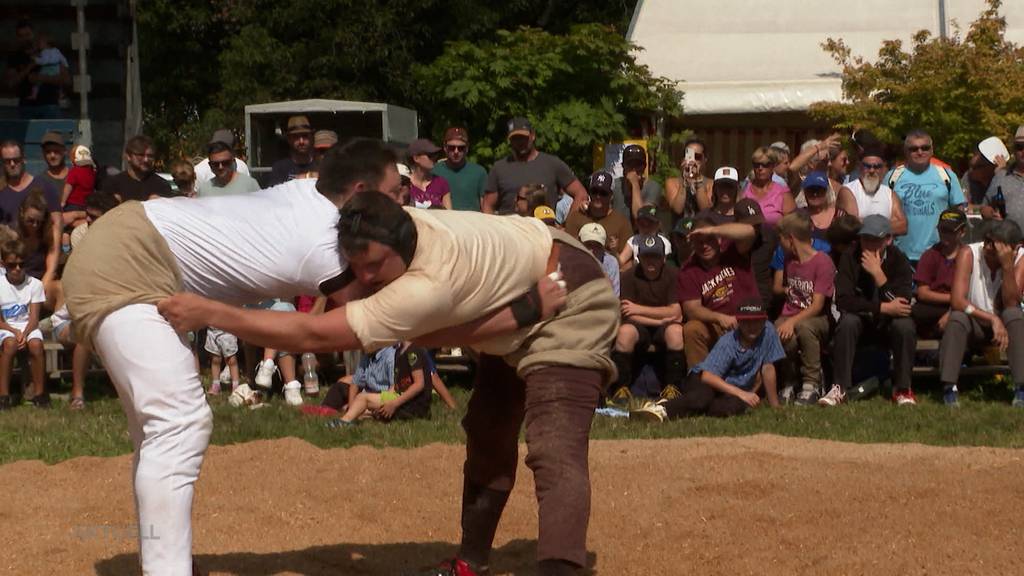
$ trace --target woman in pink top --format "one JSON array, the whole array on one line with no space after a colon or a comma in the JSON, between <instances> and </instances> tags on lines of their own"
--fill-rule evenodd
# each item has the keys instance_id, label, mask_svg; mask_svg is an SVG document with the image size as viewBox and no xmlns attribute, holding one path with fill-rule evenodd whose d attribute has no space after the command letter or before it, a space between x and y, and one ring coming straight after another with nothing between
<instances>
[{"instance_id":1,"label":"woman in pink top","mask_svg":"<svg viewBox=\"0 0 1024 576\"><path fill-rule=\"evenodd\" d=\"M408 151L410 161L409 166L411 170L410 204L420 208L439 208L452 209L449 183L442 177L433 175L432 171L441 153L441 149L427 139L418 139L411 144Z\"/></svg>"},{"instance_id":2,"label":"woman in pink top","mask_svg":"<svg viewBox=\"0 0 1024 576\"><path fill-rule=\"evenodd\" d=\"M758 147L752 155L753 173L742 193L742 198L749 198L757 202L761 206L766 226L774 228L783 215L792 212L796 207L794 198L786 186L775 182L772 178L776 162L773 155L768 147Z\"/></svg>"}]
</instances>

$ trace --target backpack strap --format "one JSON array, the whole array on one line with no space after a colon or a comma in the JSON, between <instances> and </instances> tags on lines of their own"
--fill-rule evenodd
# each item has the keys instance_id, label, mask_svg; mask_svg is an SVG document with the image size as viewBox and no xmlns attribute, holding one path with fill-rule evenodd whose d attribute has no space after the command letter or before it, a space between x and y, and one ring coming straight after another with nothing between
<instances>
[{"instance_id":1,"label":"backpack strap","mask_svg":"<svg viewBox=\"0 0 1024 576\"><path fill-rule=\"evenodd\" d=\"M889 180L888 185L891 190L895 191L895 186L898 181L902 176L905 171L905 165L899 165L894 169L892 174Z\"/></svg>"}]
</instances>

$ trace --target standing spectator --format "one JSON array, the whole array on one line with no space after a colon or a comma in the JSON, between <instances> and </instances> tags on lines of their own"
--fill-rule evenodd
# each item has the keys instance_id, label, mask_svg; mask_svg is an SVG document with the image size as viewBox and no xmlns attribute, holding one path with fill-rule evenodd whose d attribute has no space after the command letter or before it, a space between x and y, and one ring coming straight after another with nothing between
<instances>
[{"instance_id":1,"label":"standing spectator","mask_svg":"<svg viewBox=\"0 0 1024 576\"><path fill-rule=\"evenodd\" d=\"M639 239L639 265L621 275L621 302L622 322L619 327L612 354L618 373L618 378L612 386L609 396L614 403L627 404L634 378L636 352L645 353L651 344L657 346L664 358L664 368L661 374L662 398L671 398L677 396L685 374L685 359L683 353L682 311L677 296L677 283L678 269L666 262L664 241L658 235L645 235Z\"/></svg>"},{"instance_id":2,"label":"standing spectator","mask_svg":"<svg viewBox=\"0 0 1024 576\"><path fill-rule=\"evenodd\" d=\"M608 235L607 248L614 254L618 254L623 248L624 244L632 234L632 227L626 217L612 210L611 203L613 192L612 185L614 178L609 172L600 171L593 174L590 180L589 192L590 200L585 211L571 210L565 224L566 232L577 238L580 230L586 223L595 222L601 224Z\"/></svg>"},{"instance_id":3,"label":"standing spectator","mask_svg":"<svg viewBox=\"0 0 1024 576\"><path fill-rule=\"evenodd\" d=\"M209 165L209 158L205 158L194 166L194 179L196 183L210 180L215 176ZM212 142L217 141L226 143L234 152L236 142L234 134L230 129L223 128L214 131L210 141ZM246 163L242 159L235 157L235 172L249 176L250 172Z\"/></svg>"},{"instance_id":4,"label":"standing spectator","mask_svg":"<svg viewBox=\"0 0 1024 576\"><path fill-rule=\"evenodd\" d=\"M338 143L338 136L336 132L331 130L319 130L314 133L313 140L313 144L315 160L318 165L328 150Z\"/></svg>"},{"instance_id":5,"label":"standing spectator","mask_svg":"<svg viewBox=\"0 0 1024 576\"><path fill-rule=\"evenodd\" d=\"M768 148L761 147L752 152L753 176L741 193L740 197L755 200L760 206L767 226L772 229L785 213L787 214L795 209L795 202L791 193L785 186L777 183L773 179L775 163Z\"/></svg>"},{"instance_id":6,"label":"standing spectator","mask_svg":"<svg viewBox=\"0 0 1024 576\"><path fill-rule=\"evenodd\" d=\"M802 145L800 153L790 161L787 179L789 190L800 190L804 178L808 173L816 171L823 172L828 171L830 157L834 151L841 147L840 134L833 134L821 141L813 139L805 141Z\"/></svg>"},{"instance_id":7,"label":"standing spectator","mask_svg":"<svg viewBox=\"0 0 1024 576\"><path fill-rule=\"evenodd\" d=\"M671 241L659 231L660 222L658 209L653 205L646 205L637 211L636 218L638 233L631 236L626 242L619 255L619 263L621 268L628 269L639 262L639 240L645 236L658 236L662 241L666 257L670 256L672 252Z\"/></svg>"},{"instance_id":8,"label":"standing spectator","mask_svg":"<svg viewBox=\"0 0 1024 576\"><path fill-rule=\"evenodd\" d=\"M480 211L486 188L488 175L486 170L478 164L467 160L469 144L469 138L467 129L457 126L447 128L444 134L443 144L446 157L444 161L437 163L434 168L434 174L446 180L450 187L452 208L457 210Z\"/></svg>"},{"instance_id":9,"label":"standing spectator","mask_svg":"<svg viewBox=\"0 0 1024 576\"><path fill-rule=\"evenodd\" d=\"M648 164L647 154L643 147L632 144L625 147L622 152L622 165L623 177L615 179L613 183L613 210L627 217L634 226L638 224L638 213L642 207L650 205L665 209L663 214L666 218L660 218L658 222L660 230L668 230L671 226L671 219L664 193L660 184L654 180L647 178L645 174Z\"/></svg>"},{"instance_id":10,"label":"standing spectator","mask_svg":"<svg viewBox=\"0 0 1024 576\"><path fill-rule=\"evenodd\" d=\"M885 164L880 148L866 148L862 154L857 177L849 180L839 189L836 204L839 210L862 219L873 214L880 214L891 221L893 234L897 236L907 233L907 221L900 199L889 187L883 179Z\"/></svg>"},{"instance_id":11,"label":"standing spectator","mask_svg":"<svg viewBox=\"0 0 1024 576\"><path fill-rule=\"evenodd\" d=\"M852 373L857 349L865 342L887 340L893 356L893 374L894 400L900 405L912 405L916 403L911 387L911 378L917 339L911 309L913 270L906 256L893 244L889 220L879 215L871 215L864 219L859 234L859 248L842 253L836 277L836 303L840 314L834 336L834 386L819 401L820 405L833 406L841 403L852 384Z\"/></svg>"},{"instance_id":12,"label":"standing spectator","mask_svg":"<svg viewBox=\"0 0 1024 576\"><path fill-rule=\"evenodd\" d=\"M620 270L618 260L605 249L607 238L606 232L601 224L595 223L584 224L579 233L580 240L601 264L603 269L611 284L616 297L620 297Z\"/></svg>"},{"instance_id":13,"label":"standing spectator","mask_svg":"<svg viewBox=\"0 0 1024 576\"><path fill-rule=\"evenodd\" d=\"M122 202L133 200L142 201L157 197L169 197L175 196L169 184L153 170L156 156L155 146L150 138L144 135L138 135L131 138L126 142L124 155L127 162L127 169L123 172L102 180L102 190L107 193L113 194Z\"/></svg>"},{"instance_id":14,"label":"standing spectator","mask_svg":"<svg viewBox=\"0 0 1024 576\"><path fill-rule=\"evenodd\" d=\"M40 176L50 182L54 189L62 192L69 170L67 166L65 141L59 132L51 131L43 135L41 146L46 169Z\"/></svg>"},{"instance_id":15,"label":"standing spectator","mask_svg":"<svg viewBox=\"0 0 1024 576\"><path fill-rule=\"evenodd\" d=\"M1014 150L1014 156L1013 163L995 175L985 195L985 202L986 206L982 208L982 216L988 219L999 219L1004 217L1015 222L1019 227L1024 228L1024 124L1017 129L1013 146Z\"/></svg>"},{"instance_id":16,"label":"standing spectator","mask_svg":"<svg viewBox=\"0 0 1024 576\"><path fill-rule=\"evenodd\" d=\"M666 181L665 190L666 199L674 215L680 217L692 217L699 212L710 208L712 203L711 184L705 176L705 171L708 165L708 160L705 143L699 138L691 138L684 143L684 156L681 166L681 176L677 178L670 178Z\"/></svg>"},{"instance_id":17,"label":"standing spectator","mask_svg":"<svg viewBox=\"0 0 1024 576\"><path fill-rule=\"evenodd\" d=\"M68 172L62 192L61 205L63 221L63 227L76 227L85 223L86 217L86 200L95 192L96 174L95 166L89 148L82 145L75 145L72 149L73 166ZM62 240L62 245L67 243Z\"/></svg>"},{"instance_id":18,"label":"standing spectator","mask_svg":"<svg viewBox=\"0 0 1024 576\"><path fill-rule=\"evenodd\" d=\"M924 252L915 271L914 280L917 291L917 297L912 308L912 314L919 336L926 338L940 337L947 327L950 315L951 296L956 258L962 246L962 240L966 232L967 218L962 212L954 209L948 209L940 215L938 224L939 242Z\"/></svg>"},{"instance_id":19,"label":"standing spectator","mask_svg":"<svg viewBox=\"0 0 1024 576\"><path fill-rule=\"evenodd\" d=\"M45 391L43 337L38 327L42 304L45 300L42 283L37 279L27 275L24 269L25 246L17 240L6 243L0 250L5 274L0 280L0 311L2 315L0 322L0 387L0 410L11 408L10 385L12 367L15 355L21 350L29 351L33 396L30 401L37 407L49 407L50 397Z\"/></svg>"},{"instance_id":20,"label":"standing spectator","mask_svg":"<svg viewBox=\"0 0 1024 576\"><path fill-rule=\"evenodd\" d=\"M675 265L680 269L687 264L692 254L693 250L688 238L689 233L692 231L695 221L693 218L684 217L677 221L670 235L670 239L673 247L672 252L674 257Z\"/></svg>"},{"instance_id":21,"label":"standing spectator","mask_svg":"<svg viewBox=\"0 0 1024 576\"><path fill-rule=\"evenodd\" d=\"M296 178L303 177L310 172L315 171L315 161L312 148L312 139L313 131L307 116L299 115L288 118L286 133L289 149L289 156L274 162L267 184L272 187Z\"/></svg>"},{"instance_id":22,"label":"standing spectator","mask_svg":"<svg viewBox=\"0 0 1024 576\"><path fill-rule=\"evenodd\" d=\"M53 222L46 201L40 192L34 192L26 198L19 209L18 232L25 249L23 270L29 275L41 281L48 296L47 307L50 311L54 309L52 305L57 272L60 244L56 243L53 229Z\"/></svg>"},{"instance_id":23,"label":"standing spectator","mask_svg":"<svg viewBox=\"0 0 1024 576\"><path fill-rule=\"evenodd\" d=\"M441 149L428 139L417 139L409 145L408 153L411 172L410 204L420 208L440 208L451 209L452 205L449 184L443 177L434 175L434 167L441 154Z\"/></svg>"},{"instance_id":24,"label":"standing spectator","mask_svg":"<svg viewBox=\"0 0 1024 576\"><path fill-rule=\"evenodd\" d=\"M939 214L947 208L962 208L966 201L958 180L950 169L932 163L933 145L931 137L925 131L915 130L907 135L904 142L906 164L891 170L884 179L902 203L907 220L907 234L896 238L895 244L915 266L925 250L938 241L937 225Z\"/></svg>"},{"instance_id":25,"label":"standing spectator","mask_svg":"<svg viewBox=\"0 0 1024 576\"><path fill-rule=\"evenodd\" d=\"M769 150L775 162L774 172L772 179L777 183L788 187L787 177L790 165L790 156L791 152L789 147L785 142L779 141L769 145Z\"/></svg>"},{"instance_id":26,"label":"standing spectator","mask_svg":"<svg viewBox=\"0 0 1024 576\"><path fill-rule=\"evenodd\" d=\"M951 310L948 323L940 344L940 378L944 388L944 400L947 405L958 405L957 384L964 355L968 345L977 345L990 342L1007 353L1015 390L1013 406L1024 407L1024 316L1021 309L1021 291L1015 279L1015 264L1024 254L1020 246L1022 239L1021 229L1013 221L993 223L986 231L983 242L971 244L957 253L951 299Z\"/></svg>"},{"instance_id":27,"label":"standing spectator","mask_svg":"<svg viewBox=\"0 0 1024 576\"><path fill-rule=\"evenodd\" d=\"M220 140L213 140L207 145L208 165L215 175L212 179L199 182L196 187L196 196L203 197L220 196L238 194L258 191L260 187L257 181L250 176L235 171L235 162L234 151L228 143Z\"/></svg>"},{"instance_id":28,"label":"standing spectator","mask_svg":"<svg viewBox=\"0 0 1024 576\"><path fill-rule=\"evenodd\" d=\"M973 210L978 207L982 207L985 203L986 193L996 174L997 166L994 162L990 162L980 151L975 150L969 161L968 169L960 179L961 188L964 192L969 204L969 209Z\"/></svg>"},{"instance_id":29,"label":"standing spectator","mask_svg":"<svg viewBox=\"0 0 1024 576\"><path fill-rule=\"evenodd\" d=\"M223 361L228 369L233 393L240 385L239 369L237 360L238 342L235 336L211 326L207 328L205 347L206 351L211 355L211 385L208 392L211 395L219 395L221 391L221 385L220 376L223 376L221 367Z\"/></svg>"},{"instance_id":30,"label":"standing spectator","mask_svg":"<svg viewBox=\"0 0 1024 576\"><path fill-rule=\"evenodd\" d=\"M536 134L529 120L523 117L515 117L508 123L508 139L512 152L510 156L495 163L488 176L482 207L484 213L510 214L514 212L517 193L524 185L543 184L548 195L548 206L557 206L560 190L573 198L571 212L577 212L586 199L586 190L565 162L555 156L536 150L535 146ZM571 233L575 236L578 232L578 228ZM608 187L610 192L611 184L609 180Z\"/></svg>"},{"instance_id":31,"label":"standing spectator","mask_svg":"<svg viewBox=\"0 0 1024 576\"><path fill-rule=\"evenodd\" d=\"M688 237L694 254L678 275L678 296L686 321L683 327L684 337L684 349L688 366L694 367L703 360L720 336L736 327L735 311L740 302L758 293L750 263L750 252L755 242L756 232L751 224L731 223L715 225L707 219L697 218ZM729 242L723 250L724 241Z\"/></svg>"},{"instance_id":32,"label":"standing spectator","mask_svg":"<svg viewBox=\"0 0 1024 576\"><path fill-rule=\"evenodd\" d=\"M788 357L785 384L789 385L796 375L791 367L799 364L801 389L797 396L797 403L805 405L814 404L817 400L822 381L821 351L829 343L829 322L825 314L827 301L833 295L835 268L827 253L815 250L812 244L812 221L805 213L795 212L782 217L778 228L781 247L785 253L782 283L782 294L785 300L780 318L776 322L775 327Z\"/></svg>"},{"instance_id":33,"label":"standing spectator","mask_svg":"<svg viewBox=\"0 0 1024 576\"><path fill-rule=\"evenodd\" d=\"M178 190L179 195L192 198L196 197L196 185L197 175L194 167L189 162L182 160L177 160L172 163L170 167L170 173L173 181ZM209 169L209 164L208 159L205 159L207 171ZM238 165L236 162L236 169Z\"/></svg>"},{"instance_id":34,"label":"standing spectator","mask_svg":"<svg viewBox=\"0 0 1024 576\"><path fill-rule=\"evenodd\" d=\"M60 245L60 232L63 227L63 221L60 209L60 200L61 192L52 187L48 181L31 176L25 169L25 161L21 145L14 141L9 140L0 143L0 154L2 158L5 177L7 184L0 192L0 223L14 228L17 224L22 205L27 198L34 193L40 194L45 201L52 223L53 245Z\"/></svg>"},{"instance_id":35,"label":"standing spectator","mask_svg":"<svg viewBox=\"0 0 1024 576\"><path fill-rule=\"evenodd\" d=\"M398 172L400 180L400 185L397 194L396 201L398 204L403 206L410 205L411 189L411 171L407 165L402 163L396 163L396 171Z\"/></svg>"},{"instance_id":36,"label":"standing spectator","mask_svg":"<svg viewBox=\"0 0 1024 576\"><path fill-rule=\"evenodd\" d=\"M712 350L702 362L693 367L680 395L676 398L649 404L631 413L629 417L659 422L682 417L705 415L716 417L728 417L742 414L760 405L762 387L769 404L774 407L779 405L774 363L785 357L785 352L760 300L755 297L742 303L737 310L738 326L719 339Z\"/></svg>"},{"instance_id":37,"label":"standing spectator","mask_svg":"<svg viewBox=\"0 0 1024 576\"><path fill-rule=\"evenodd\" d=\"M37 40L31 21L21 20L15 25L16 48L8 59L5 79L8 87L14 90L18 98L19 115L23 118L60 118L59 102L62 88L71 84L66 60L59 50L50 46L47 37L42 33Z\"/></svg>"}]
</instances>

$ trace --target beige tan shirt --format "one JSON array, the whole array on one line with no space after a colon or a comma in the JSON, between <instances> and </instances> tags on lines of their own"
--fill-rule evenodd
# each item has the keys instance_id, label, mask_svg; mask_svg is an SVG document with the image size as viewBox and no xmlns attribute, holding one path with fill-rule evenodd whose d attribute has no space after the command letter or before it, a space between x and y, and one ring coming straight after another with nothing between
<instances>
[{"instance_id":1,"label":"beige tan shirt","mask_svg":"<svg viewBox=\"0 0 1024 576\"><path fill-rule=\"evenodd\" d=\"M418 233L417 250L407 272L372 296L346 305L347 320L365 349L373 351L401 340L409 340L438 330L472 321L502 307L523 294L544 274L552 245L551 233L540 220L515 216L496 216L464 211L427 210L408 208ZM489 354L504 355L514 351L528 334L529 328L479 344L474 347Z\"/></svg>"}]
</instances>

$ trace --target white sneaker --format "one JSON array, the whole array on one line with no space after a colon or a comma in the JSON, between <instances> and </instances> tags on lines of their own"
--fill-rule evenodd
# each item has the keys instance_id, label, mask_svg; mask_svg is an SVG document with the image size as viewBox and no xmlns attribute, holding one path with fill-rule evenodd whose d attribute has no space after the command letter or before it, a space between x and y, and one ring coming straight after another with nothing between
<instances>
[{"instance_id":1,"label":"white sneaker","mask_svg":"<svg viewBox=\"0 0 1024 576\"><path fill-rule=\"evenodd\" d=\"M629 418L650 422L663 422L668 419L667 412L662 403L656 403L648 402L642 407L638 409L630 411Z\"/></svg>"},{"instance_id":2,"label":"white sneaker","mask_svg":"<svg viewBox=\"0 0 1024 576\"><path fill-rule=\"evenodd\" d=\"M255 384L262 388L271 389L273 376L277 369L273 359L265 359L259 363L254 381Z\"/></svg>"},{"instance_id":3,"label":"white sneaker","mask_svg":"<svg viewBox=\"0 0 1024 576\"><path fill-rule=\"evenodd\" d=\"M834 384L828 392L818 400L818 404L822 406L834 407L843 402L845 395L839 385Z\"/></svg>"},{"instance_id":4,"label":"white sneaker","mask_svg":"<svg viewBox=\"0 0 1024 576\"><path fill-rule=\"evenodd\" d=\"M226 385L231 383L230 370L228 366L224 366L222 370L219 375L219 381L222 385Z\"/></svg>"},{"instance_id":5,"label":"white sneaker","mask_svg":"<svg viewBox=\"0 0 1024 576\"><path fill-rule=\"evenodd\" d=\"M286 403L291 406L299 406L303 404L303 399L301 393L302 386L298 381L294 380L284 385L283 390Z\"/></svg>"}]
</instances>

